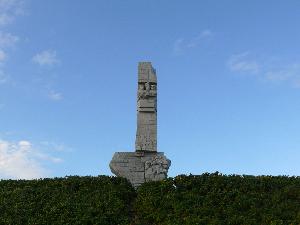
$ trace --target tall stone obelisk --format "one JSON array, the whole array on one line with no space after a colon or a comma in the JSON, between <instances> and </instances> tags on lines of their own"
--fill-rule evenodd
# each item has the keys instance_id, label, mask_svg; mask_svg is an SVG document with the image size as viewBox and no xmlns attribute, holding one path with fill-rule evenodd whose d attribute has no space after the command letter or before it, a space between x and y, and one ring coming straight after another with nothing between
<instances>
[{"instance_id":1,"label":"tall stone obelisk","mask_svg":"<svg viewBox=\"0 0 300 225\"><path fill-rule=\"evenodd\" d=\"M136 151L144 151L157 152L157 81L156 72L152 66L150 62L140 62L138 68L138 81L137 104L137 127L136 140L135 145Z\"/></svg>"},{"instance_id":2,"label":"tall stone obelisk","mask_svg":"<svg viewBox=\"0 0 300 225\"><path fill-rule=\"evenodd\" d=\"M171 163L171 161L165 157L163 152L157 152L157 78L155 69L152 67L151 62L140 62L138 66L138 79L137 102L137 126L135 146L135 152L116 152L113 157L110 163L110 169L115 175L127 178L132 183L134 187L138 187L141 184L147 181L158 181L167 178L167 173Z\"/></svg>"}]
</instances>

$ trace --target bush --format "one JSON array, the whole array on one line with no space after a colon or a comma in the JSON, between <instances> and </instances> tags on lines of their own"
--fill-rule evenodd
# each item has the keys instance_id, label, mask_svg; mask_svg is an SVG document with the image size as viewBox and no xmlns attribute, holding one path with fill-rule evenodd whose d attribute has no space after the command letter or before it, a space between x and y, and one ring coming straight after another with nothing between
<instances>
[{"instance_id":1,"label":"bush","mask_svg":"<svg viewBox=\"0 0 300 225\"><path fill-rule=\"evenodd\" d=\"M126 179L106 176L90 177L82 177L74 176L62 178L32 180L28 181L22 180L0 180L0 224L22 225L67 224L72 224L130 225L270 225L300 225L300 177L272 176L243 176L233 175L225 176L217 172L212 174L206 173L198 176L190 175L182 175L159 182L151 182L141 185L136 192Z\"/></svg>"},{"instance_id":2,"label":"bush","mask_svg":"<svg viewBox=\"0 0 300 225\"><path fill-rule=\"evenodd\" d=\"M34 180L27 181L23 180L4 180L0 181L0 224L10 224L15 225L34 224L38 225L49 224L97 224L106 225L119 224L121 225L130 224L130 209L129 207L135 196L135 191L125 179L105 176L93 177L83 177L74 176L70 177L50 179Z\"/></svg>"},{"instance_id":3,"label":"bush","mask_svg":"<svg viewBox=\"0 0 300 225\"><path fill-rule=\"evenodd\" d=\"M227 176L217 173L210 174L206 173L199 176L190 175L190 176L181 175L174 178L159 182L154 182L146 183L139 188L137 198L135 204L135 225L142 225L238 225L299 225L300 223L300 181L299 177L271 176L243 176L233 175Z\"/></svg>"}]
</instances>

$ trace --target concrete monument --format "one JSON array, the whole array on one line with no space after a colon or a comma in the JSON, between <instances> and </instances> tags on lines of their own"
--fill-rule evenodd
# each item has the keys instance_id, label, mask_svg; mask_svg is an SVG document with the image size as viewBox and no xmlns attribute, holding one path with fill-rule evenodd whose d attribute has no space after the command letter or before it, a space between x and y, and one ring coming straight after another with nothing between
<instances>
[{"instance_id":1,"label":"concrete monument","mask_svg":"<svg viewBox=\"0 0 300 225\"><path fill-rule=\"evenodd\" d=\"M138 72L138 82L137 105L137 129L135 147L136 151L140 151L155 152L157 151L157 82L156 73L154 69L152 68L151 63L139 63Z\"/></svg>"},{"instance_id":2,"label":"concrete monument","mask_svg":"<svg viewBox=\"0 0 300 225\"><path fill-rule=\"evenodd\" d=\"M161 152L157 152L157 81L156 72L150 62L140 62L138 66L138 80L137 103L137 128L135 146L135 152L116 152L113 157L110 163L110 169L115 175L127 178L132 183L134 187L138 187L141 184L147 181L158 181L167 178L167 172L172 162Z\"/></svg>"}]
</instances>

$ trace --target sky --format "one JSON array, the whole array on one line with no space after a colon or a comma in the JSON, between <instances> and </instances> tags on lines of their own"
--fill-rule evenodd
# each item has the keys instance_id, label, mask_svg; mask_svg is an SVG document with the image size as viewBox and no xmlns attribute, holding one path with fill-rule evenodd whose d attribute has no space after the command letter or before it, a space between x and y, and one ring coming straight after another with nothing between
<instances>
[{"instance_id":1,"label":"sky","mask_svg":"<svg viewBox=\"0 0 300 225\"><path fill-rule=\"evenodd\" d=\"M295 0L285 1L192 0L188 1L170 0L163 1L129 0L88 0L0 0L0 179L30 179L48 177L61 177L73 175L112 175L108 165L115 151L135 151L137 67L139 61L151 61L158 78L158 150L165 153L172 162L169 172L171 177L181 174L199 174L218 171L224 174L275 175L300 176L300 49L299 40L300 2Z\"/></svg>"}]
</instances>

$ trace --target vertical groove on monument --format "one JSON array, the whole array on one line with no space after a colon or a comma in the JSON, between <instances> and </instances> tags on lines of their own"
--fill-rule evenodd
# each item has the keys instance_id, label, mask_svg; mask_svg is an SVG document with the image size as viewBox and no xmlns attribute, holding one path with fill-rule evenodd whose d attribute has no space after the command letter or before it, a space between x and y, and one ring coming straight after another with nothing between
<instances>
[{"instance_id":1,"label":"vertical groove on monument","mask_svg":"<svg viewBox=\"0 0 300 225\"><path fill-rule=\"evenodd\" d=\"M167 178L168 170L171 164L171 161L165 157L163 152L157 152L157 78L155 69L152 67L151 62L140 62L138 66L138 79L137 102L137 126L135 146L135 152L116 152L113 157L110 163L110 169L115 175L127 178L132 183L135 188L147 181L158 181Z\"/></svg>"}]
</instances>

